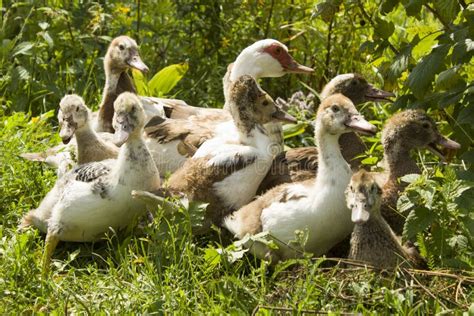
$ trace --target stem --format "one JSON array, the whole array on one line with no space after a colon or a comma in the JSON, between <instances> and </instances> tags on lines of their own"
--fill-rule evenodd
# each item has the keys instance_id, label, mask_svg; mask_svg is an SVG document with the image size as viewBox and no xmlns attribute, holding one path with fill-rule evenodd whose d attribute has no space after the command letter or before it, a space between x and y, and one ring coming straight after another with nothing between
<instances>
[{"instance_id":1,"label":"stem","mask_svg":"<svg viewBox=\"0 0 474 316\"><path fill-rule=\"evenodd\" d=\"M264 38L267 38L268 36L270 24L272 18L274 5L274 0L271 0L269 16L268 15L265 31L264 35L265 34Z\"/></svg>"},{"instance_id":2,"label":"stem","mask_svg":"<svg viewBox=\"0 0 474 316\"><path fill-rule=\"evenodd\" d=\"M140 30L141 13L140 8L141 10L141 1L139 0L137 0L137 24L136 33L137 41L140 42L139 34Z\"/></svg>"},{"instance_id":3,"label":"stem","mask_svg":"<svg viewBox=\"0 0 474 316\"><path fill-rule=\"evenodd\" d=\"M450 25L445 22L436 10L429 5L430 4L425 3L424 5L427 10L431 12L442 24L446 30L451 30Z\"/></svg>"},{"instance_id":4,"label":"stem","mask_svg":"<svg viewBox=\"0 0 474 316\"><path fill-rule=\"evenodd\" d=\"M335 19L335 15L333 15L330 20L328 30L327 39L326 50L327 48L325 64L326 66L325 68L323 77L321 79L325 80L326 82L329 81L330 75L331 52L332 48L332 32L334 24Z\"/></svg>"}]
</instances>

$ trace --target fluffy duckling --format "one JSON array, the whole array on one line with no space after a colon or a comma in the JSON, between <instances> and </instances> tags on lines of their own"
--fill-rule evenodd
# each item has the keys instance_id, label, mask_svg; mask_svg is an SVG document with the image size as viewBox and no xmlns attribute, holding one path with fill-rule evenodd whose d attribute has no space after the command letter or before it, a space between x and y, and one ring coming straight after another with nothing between
<instances>
[{"instance_id":1,"label":"fluffy duckling","mask_svg":"<svg viewBox=\"0 0 474 316\"><path fill-rule=\"evenodd\" d=\"M276 186L283 183L302 181L302 180L314 178L317 167L317 147L302 147L290 149L277 155L269 172L259 187L258 194L263 193ZM322 101L331 95L340 93L347 97L356 105L370 101L376 101L383 102L390 101L389 97L394 96L394 94L376 88L365 79L362 75L354 73L349 73L336 76L324 87L320 95ZM362 159L356 157L364 153L367 148L359 136L352 132L341 135L339 142L344 159L350 164L352 170L358 170Z\"/></svg>"},{"instance_id":2,"label":"fluffy duckling","mask_svg":"<svg viewBox=\"0 0 474 316\"><path fill-rule=\"evenodd\" d=\"M365 170L361 170L352 176L351 180L346 192L347 205L352 211L351 219L355 224L350 243L349 259L365 262L375 267L387 269L392 269L401 264L406 266L408 264L416 267L423 263L420 257L415 257L406 249L401 245L399 240L382 216L380 210L382 200L381 197L382 191L374 176Z\"/></svg>"},{"instance_id":3,"label":"fluffy duckling","mask_svg":"<svg viewBox=\"0 0 474 316\"><path fill-rule=\"evenodd\" d=\"M221 224L224 217L231 211L239 208L247 203L254 197L259 184L270 166L273 157L270 149L271 141L262 125L277 117L292 118L287 114L282 112L277 108L271 97L262 90L251 76L246 75L241 77L230 86L229 100L231 113L235 127L239 132L237 140L233 138L217 137L206 141L197 151L191 159L186 161L183 167L174 173L169 180L169 186L171 190L182 192L191 200L209 203L206 216L208 223ZM204 225L204 231L208 229L210 225Z\"/></svg>"},{"instance_id":4,"label":"fluffy duckling","mask_svg":"<svg viewBox=\"0 0 474 316\"><path fill-rule=\"evenodd\" d=\"M44 271L48 270L51 255L59 241L91 242L100 239L110 228L121 229L132 223L134 219L146 210L145 204L131 197L131 190L157 190L160 185L160 177L151 155L144 142L142 134L145 116L138 97L131 93L122 93L114 103L115 114L113 120L117 138L124 143L120 150L117 160L107 160L81 165L72 170L59 180L37 209L31 211L24 217L22 226L34 225L47 234L44 256Z\"/></svg>"},{"instance_id":5,"label":"fluffy duckling","mask_svg":"<svg viewBox=\"0 0 474 316\"><path fill-rule=\"evenodd\" d=\"M133 68L143 72L148 72L148 68L141 59L136 41L127 36L120 36L113 39L107 50L104 60L104 68L106 80L95 129L100 132L108 132L113 133L112 119L114 114L114 102L119 95L123 92L131 92L136 93L135 88L127 72L128 69Z\"/></svg>"},{"instance_id":6,"label":"fluffy duckling","mask_svg":"<svg viewBox=\"0 0 474 316\"><path fill-rule=\"evenodd\" d=\"M349 182L352 173L349 166L342 156L338 142L340 135L353 131L375 133L375 127L366 121L357 111L352 102L341 94L336 94L325 99L319 107L315 124L315 140L319 149L317 175L315 180L309 180L302 182L284 184L272 189L225 219L224 226L228 229L237 237L241 239L248 234L253 235L262 231L268 232L279 246L279 250L271 250L267 247L258 243L251 245L251 251L261 259L270 256L272 260L284 259L298 256L301 250L298 246L291 245L297 231L307 232L307 240L304 250L312 253L317 256L321 255L349 235L353 227L345 201L344 192Z\"/></svg>"},{"instance_id":7,"label":"fluffy duckling","mask_svg":"<svg viewBox=\"0 0 474 316\"><path fill-rule=\"evenodd\" d=\"M183 140L197 149L206 140L219 135L238 138L238 132L234 126L227 101L223 109L199 108L181 104L174 105L168 102L165 106L166 116L173 119L162 120L157 118L150 121L145 130L149 137L147 144L152 151L159 170L165 173L172 173L182 166L189 156L188 150L183 148ZM280 77L288 73L312 73L313 69L298 64L288 52L288 48L280 42L270 39L264 39L256 42L243 50L239 55L234 63L229 66L223 81L225 99L228 99L229 86L242 75L249 75L256 79L267 77ZM272 147L276 154L282 150L283 146L281 123L273 122L265 125L268 133L274 143Z\"/></svg>"},{"instance_id":8,"label":"fluffy duckling","mask_svg":"<svg viewBox=\"0 0 474 316\"><path fill-rule=\"evenodd\" d=\"M112 141L113 134L106 133L96 133L91 126L91 114L83 99L79 95L71 94L63 97L60 102L58 114L58 120L60 128L59 134L62 140L63 144L54 147L43 153L29 153L21 155L26 159L36 161L43 161L55 168L58 168L58 176L61 176L75 164L81 164L108 159L116 158L118 154L118 147Z\"/></svg>"},{"instance_id":9,"label":"fluffy duckling","mask_svg":"<svg viewBox=\"0 0 474 316\"><path fill-rule=\"evenodd\" d=\"M399 178L408 174L420 172L415 160L410 157L410 152L414 149L426 148L442 159L444 159L443 155L438 146L448 149L455 150L460 149L460 144L441 135L434 121L425 112L418 110L406 110L392 116L386 123L382 133L382 143L384 150L384 161L386 165L386 172L378 176L379 183L384 183L383 187L382 202L382 214L397 235L402 235L405 217L396 211L396 206L399 195L404 188L406 184L399 181Z\"/></svg>"}]
</instances>

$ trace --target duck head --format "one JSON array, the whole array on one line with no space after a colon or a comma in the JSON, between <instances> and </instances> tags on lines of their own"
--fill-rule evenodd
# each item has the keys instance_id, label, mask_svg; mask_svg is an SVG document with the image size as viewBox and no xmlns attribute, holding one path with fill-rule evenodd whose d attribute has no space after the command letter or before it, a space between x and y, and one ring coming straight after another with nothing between
<instances>
[{"instance_id":1,"label":"duck head","mask_svg":"<svg viewBox=\"0 0 474 316\"><path fill-rule=\"evenodd\" d=\"M353 175L349 184L345 192L347 205L351 212L351 219L353 223L360 224L364 223L369 220L370 216L379 215L380 210L382 190L376 182L374 177L370 173L362 169Z\"/></svg>"},{"instance_id":2,"label":"duck head","mask_svg":"<svg viewBox=\"0 0 474 316\"><path fill-rule=\"evenodd\" d=\"M321 101L333 94L340 93L349 98L355 105L370 101L385 102L390 101L389 97L395 97L393 93L384 91L376 88L365 79L362 75L354 73L347 74L342 74L335 77L324 87L320 95Z\"/></svg>"},{"instance_id":3,"label":"duck head","mask_svg":"<svg viewBox=\"0 0 474 316\"><path fill-rule=\"evenodd\" d=\"M142 132L145 120L145 114L139 99L135 94L128 92L124 92L118 96L114 103L113 127L115 131L115 144L119 146L126 142L129 138L136 137L140 137Z\"/></svg>"},{"instance_id":4,"label":"duck head","mask_svg":"<svg viewBox=\"0 0 474 316\"><path fill-rule=\"evenodd\" d=\"M316 120L316 125L317 129L323 128L328 133L334 135L339 135L353 131L365 134L374 135L376 131L376 127L365 120L363 116L358 112L350 99L341 94L334 94L324 100L319 107Z\"/></svg>"},{"instance_id":5,"label":"duck head","mask_svg":"<svg viewBox=\"0 0 474 316\"><path fill-rule=\"evenodd\" d=\"M313 73L313 69L302 65L296 62L292 56L288 53L288 49L285 45L274 39L265 39L256 42L243 50L239 55L232 66L231 81L234 81L241 76L247 74L251 75L255 78L274 77L280 77L288 73Z\"/></svg>"},{"instance_id":6,"label":"duck head","mask_svg":"<svg viewBox=\"0 0 474 316\"><path fill-rule=\"evenodd\" d=\"M63 97L60 102L60 107L58 113L58 120L60 128L59 134L64 144L68 144L74 135L76 130L80 129L88 124L89 118L89 110L85 104L84 100L79 96L75 94L71 94Z\"/></svg>"},{"instance_id":7,"label":"duck head","mask_svg":"<svg viewBox=\"0 0 474 316\"><path fill-rule=\"evenodd\" d=\"M395 155L401 152L408 152L412 149L421 148L426 148L444 161L443 149L452 150L456 150L460 148L460 144L441 135L433 119L427 115L424 111L418 110L407 110L396 114L388 120L382 132L382 142L384 150Z\"/></svg>"},{"instance_id":8,"label":"duck head","mask_svg":"<svg viewBox=\"0 0 474 316\"><path fill-rule=\"evenodd\" d=\"M239 117L243 120L254 122L260 124L265 124L271 121L278 121L292 123L296 122L295 118L282 110L264 90L260 88L255 79L249 75L240 76L231 86L230 95L230 100L235 106L231 108L231 114L236 111L238 111Z\"/></svg>"},{"instance_id":9,"label":"duck head","mask_svg":"<svg viewBox=\"0 0 474 316\"><path fill-rule=\"evenodd\" d=\"M138 46L135 40L127 36L119 36L114 39L109 46L104 61L105 69L115 73L120 73L125 71L129 68L134 68L142 72L146 73L149 69L144 63L139 55Z\"/></svg>"}]
</instances>

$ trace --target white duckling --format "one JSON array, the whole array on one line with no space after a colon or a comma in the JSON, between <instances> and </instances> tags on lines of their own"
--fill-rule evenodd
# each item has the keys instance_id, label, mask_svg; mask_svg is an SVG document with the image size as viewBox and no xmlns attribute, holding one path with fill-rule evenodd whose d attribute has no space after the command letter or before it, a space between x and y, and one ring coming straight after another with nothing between
<instances>
[{"instance_id":1,"label":"white duckling","mask_svg":"<svg viewBox=\"0 0 474 316\"><path fill-rule=\"evenodd\" d=\"M44 256L44 269L47 271L52 253L59 241L91 242L100 239L110 228L121 229L132 223L134 219L146 210L145 204L131 197L132 189L152 191L160 188L160 177L151 155L144 142L142 137L145 115L138 98L133 93L123 93L117 99L114 104L115 113L113 118L114 128L119 141L124 143L120 150L117 160L107 160L81 165L72 170L59 180L37 209L30 211L23 219L22 226L34 225L47 234Z\"/></svg>"},{"instance_id":2,"label":"white duckling","mask_svg":"<svg viewBox=\"0 0 474 316\"><path fill-rule=\"evenodd\" d=\"M186 105L168 103L165 107L166 116L173 119L162 120L158 119L150 121L145 130L149 137L147 143L153 155L159 169L164 173L176 171L189 157L188 151L183 149L183 140L187 139L187 143L191 142L192 146L198 148L206 140L219 135L237 139L238 133L234 126L229 110L229 106L227 102L223 109L199 108ZM266 39L258 41L244 49L239 55L234 63L230 65L223 79L223 88L226 101L227 100L229 87L238 78L243 75L249 75L256 79L268 77L280 77L288 73L309 73L314 72L311 68L298 64L288 52L288 48L278 41L271 39ZM274 144L272 148L275 154L282 150L283 146L281 123L277 122L265 123L265 127ZM159 100L164 99L153 98Z\"/></svg>"},{"instance_id":3,"label":"white duckling","mask_svg":"<svg viewBox=\"0 0 474 316\"><path fill-rule=\"evenodd\" d=\"M279 246L279 250L271 250L267 247L257 243L251 246L251 251L260 258L265 258L269 256L274 260L289 258L299 256L301 249L317 256L321 255L349 235L353 227L350 214L345 202L344 192L349 182L352 173L347 163L342 156L338 142L340 135L353 131L375 133L375 127L363 119L349 99L340 94L336 94L329 97L322 102L319 108L315 124L315 139L319 150L317 175L315 180L280 185L266 193L225 219L224 226L240 239L248 234L253 235L260 232L268 232ZM296 231L306 232L307 241L303 249L289 245L296 239Z\"/></svg>"},{"instance_id":4,"label":"white duckling","mask_svg":"<svg viewBox=\"0 0 474 316\"><path fill-rule=\"evenodd\" d=\"M262 125L276 117L288 120L295 119L276 108L272 98L262 90L251 76L246 75L241 77L230 86L229 101L229 107L235 126L239 133L237 140L230 140L225 137L217 137L206 141L184 165L170 177L168 185L171 190L182 192L192 201L199 201L209 203L206 216L209 221L218 224L222 223L223 218L231 211L239 208L249 202L254 196L260 181L267 172L273 158L270 148L271 141ZM205 225L205 230L209 227Z\"/></svg>"}]
</instances>

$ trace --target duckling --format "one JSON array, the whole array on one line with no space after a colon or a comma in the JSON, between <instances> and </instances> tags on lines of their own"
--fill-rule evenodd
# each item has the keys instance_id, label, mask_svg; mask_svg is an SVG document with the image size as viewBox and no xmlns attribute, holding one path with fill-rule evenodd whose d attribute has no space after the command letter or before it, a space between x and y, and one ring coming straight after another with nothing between
<instances>
[{"instance_id":1,"label":"duckling","mask_svg":"<svg viewBox=\"0 0 474 316\"><path fill-rule=\"evenodd\" d=\"M261 180L270 167L273 156L269 148L271 141L262 125L268 122L275 116L291 119L287 113L281 113L270 96L261 89L253 77L246 75L236 80L230 87L229 100L229 107L235 127L238 131L238 138L217 137L204 142L191 159L187 160L183 166L170 177L168 185L171 190L182 192L192 201L198 201L209 203L206 216L207 222L202 232L206 232L210 223L221 224L224 216L246 204L252 199Z\"/></svg>"},{"instance_id":2,"label":"duckling","mask_svg":"<svg viewBox=\"0 0 474 316\"><path fill-rule=\"evenodd\" d=\"M414 149L426 148L442 159L444 159L443 155L438 147L440 146L446 149L456 150L461 147L458 143L441 135L434 121L424 112L420 110L405 110L394 115L387 121L382 132L382 143L384 150L384 160L387 167L386 172L377 176L379 183L383 183L382 204L382 214L391 227L398 236L402 234L405 221L405 217L396 210L396 205L400 192L404 190L406 184L399 181L399 178L405 175L413 173L421 173L415 161L410 156L410 152Z\"/></svg>"},{"instance_id":3,"label":"duckling","mask_svg":"<svg viewBox=\"0 0 474 316\"><path fill-rule=\"evenodd\" d=\"M257 193L260 194L280 184L314 178L317 165L317 147L303 147L290 149L277 155L268 174L262 182ZM370 101L378 101L383 102L390 101L389 97L395 96L394 94L376 88L365 79L362 75L355 73L349 73L336 76L324 87L320 95L322 101L331 95L340 93L347 97L356 105ZM363 158L355 158L364 153L367 148L359 136L352 132L341 135L339 142L344 159L351 165L352 170L358 170Z\"/></svg>"},{"instance_id":4,"label":"duckling","mask_svg":"<svg viewBox=\"0 0 474 316\"><path fill-rule=\"evenodd\" d=\"M136 93L136 90L127 72L128 69L133 68L145 73L149 71L148 67L144 63L139 55L138 46L135 40L127 36L120 36L113 39L107 50L104 60L104 69L106 79L99 111L95 128L98 132L108 132L113 133L112 119L114 114L114 102L119 95L123 92L129 92ZM162 112L158 112L160 115Z\"/></svg>"},{"instance_id":5,"label":"duckling","mask_svg":"<svg viewBox=\"0 0 474 316\"><path fill-rule=\"evenodd\" d=\"M409 251L404 248L390 227L382 216L380 210L382 199L382 191L374 176L365 170L360 170L352 176L350 183L346 191L347 206L352 210L351 220L355 223L350 242L349 259L365 262L375 267L387 269L392 269L399 265L412 266L417 267L419 259L413 258Z\"/></svg>"},{"instance_id":6,"label":"duckling","mask_svg":"<svg viewBox=\"0 0 474 316\"><path fill-rule=\"evenodd\" d=\"M147 144L152 152L158 167L163 173L172 173L182 166L189 156L188 150L183 148L184 143L190 144L197 149L206 140L219 135L231 135L238 139L238 131L234 128L227 101L223 109L199 108L186 105L175 105L171 104L165 105L166 116L173 119L164 120L156 118L149 122L145 130L149 137ZM228 99L229 85L243 75L250 75L256 79L267 77L280 77L288 73L312 73L313 69L300 65L289 55L287 47L278 41L270 39L264 39L256 42L243 50L239 55L234 63L229 66L223 81L225 99ZM281 123L275 121L264 125L273 141L272 149L277 153L283 149L283 143ZM189 140L183 143L185 139Z\"/></svg>"},{"instance_id":7,"label":"duckling","mask_svg":"<svg viewBox=\"0 0 474 316\"><path fill-rule=\"evenodd\" d=\"M59 241L91 242L100 239L110 228L119 229L126 227L138 216L146 210L145 204L131 197L132 189L150 191L157 190L160 186L160 177L151 155L146 146L142 137L145 114L138 98L134 94L126 92L121 94L115 101L113 123L117 138L124 143L116 160L107 160L80 165L73 169L58 181L37 209L31 211L24 216L22 226L34 225L47 234L44 255L43 269L47 272L52 253Z\"/></svg>"},{"instance_id":8,"label":"duckling","mask_svg":"<svg viewBox=\"0 0 474 316\"><path fill-rule=\"evenodd\" d=\"M44 153L27 153L22 155L25 159L36 161L43 161L52 166L58 169L58 176L62 176L68 170L77 163L81 164L108 159L116 158L118 154L118 148L113 142L113 135L108 133L96 133L91 126L91 114L83 99L79 95L71 94L63 97L60 102L58 114L58 120L60 128L59 134L62 140L63 144L51 148Z\"/></svg>"},{"instance_id":9,"label":"duckling","mask_svg":"<svg viewBox=\"0 0 474 316\"><path fill-rule=\"evenodd\" d=\"M325 99L319 107L315 124L315 140L319 149L317 174L316 179L300 182L283 184L272 189L226 218L223 225L237 237L241 239L248 234L253 235L260 232L268 232L280 248L275 251L257 243L250 245L251 251L258 257L263 259L269 257L272 261L300 256L301 249L297 244L294 248L291 244L297 231L306 231L307 241L303 249L319 256L349 235L353 227L350 217L350 212L345 204L344 192L349 182L352 173L349 166L342 156L338 142L340 135L353 131L359 131L373 134L376 128L362 117L357 111L353 103L347 98L340 94L335 94Z\"/></svg>"}]
</instances>

